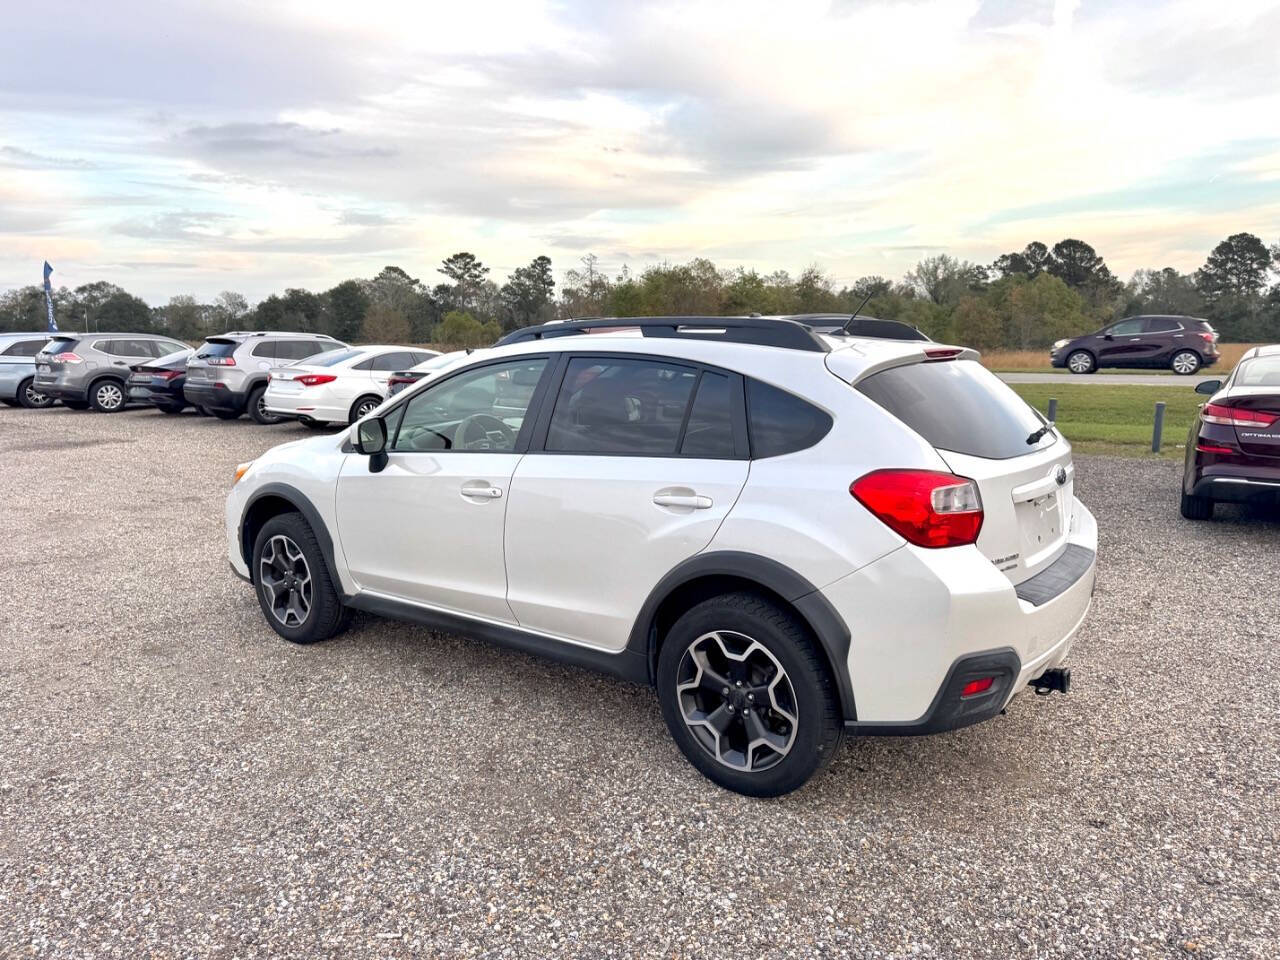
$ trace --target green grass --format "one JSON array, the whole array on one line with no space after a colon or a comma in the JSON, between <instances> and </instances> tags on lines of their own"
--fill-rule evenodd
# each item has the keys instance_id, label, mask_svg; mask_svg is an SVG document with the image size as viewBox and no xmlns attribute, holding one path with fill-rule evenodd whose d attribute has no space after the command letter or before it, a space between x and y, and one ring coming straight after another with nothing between
<instances>
[{"instance_id":1,"label":"green grass","mask_svg":"<svg viewBox=\"0 0 1280 960\"><path fill-rule=\"evenodd\" d=\"M1187 434L1204 397L1185 387L1168 388L1147 386L1060 384L1010 384L1011 388L1042 413L1047 413L1049 398L1056 397L1058 401L1056 420L1058 427L1078 452L1152 458L1159 457L1181 459ZM1158 400L1166 403L1161 455L1152 454L1150 450L1155 404Z\"/></svg>"}]
</instances>

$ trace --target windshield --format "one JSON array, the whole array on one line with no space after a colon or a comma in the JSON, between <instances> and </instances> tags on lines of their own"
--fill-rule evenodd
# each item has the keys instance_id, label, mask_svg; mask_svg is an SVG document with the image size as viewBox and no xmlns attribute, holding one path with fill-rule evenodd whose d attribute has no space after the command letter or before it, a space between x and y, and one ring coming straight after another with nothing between
<instances>
[{"instance_id":1,"label":"windshield","mask_svg":"<svg viewBox=\"0 0 1280 960\"><path fill-rule=\"evenodd\" d=\"M64 337L56 337L51 339L42 347L40 352L54 355L65 352L73 352L78 342L78 338Z\"/></svg>"},{"instance_id":2,"label":"windshield","mask_svg":"<svg viewBox=\"0 0 1280 960\"><path fill-rule=\"evenodd\" d=\"M201 359L225 357L232 355L239 345L236 341L222 340L210 340L203 343L195 355L196 359Z\"/></svg>"},{"instance_id":3,"label":"windshield","mask_svg":"<svg viewBox=\"0 0 1280 960\"><path fill-rule=\"evenodd\" d=\"M1249 360L1242 363L1235 377L1235 385L1246 387L1280 387L1280 356L1267 356Z\"/></svg>"},{"instance_id":4,"label":"windshield","mask_svg":"<svg viewBox=\"0 0 1280 960\"><path fill-rule=\"evenodd\" d=\"M914 363L873 374L858 384L860 391L902 421L937 449L990 459L1006 459L1030 453L1057 442L1054 430L1040 431L1047 423L1000 379L973 360Z\"/></svg>"},{"instance_id":5,"label":"windshield","mask_svg":"<svg viewBox=\"0 0 1280 960\"><path fill-rule=\"evenodd\" d=\"M162 367L171 365L178 366L183 366L193 353L192 349L184 349L168 354L164 355L154 361L150 366L157 367Z\"/></svg>"}]
</instances>

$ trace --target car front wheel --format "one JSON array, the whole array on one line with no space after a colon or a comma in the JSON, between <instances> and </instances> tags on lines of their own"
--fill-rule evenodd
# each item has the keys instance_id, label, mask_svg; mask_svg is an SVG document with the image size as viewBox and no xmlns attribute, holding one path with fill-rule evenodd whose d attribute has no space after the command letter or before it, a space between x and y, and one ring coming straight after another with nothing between
<instances>
[{"instance_id":1,"label":"car front wheel","mask_svg":"<svg viewBox=\"0 0 1280 960\"><path fill-rule=\"evenodd\" d=\"M1096 371L1096 362L1092 354L1087 351L1082 350L1071 353L1067 358L1066 365L1072 374L1089 374Z\"/></svg>"},{"instance_id":2,"label":"car front wheel","mask_svg":"<svg viewBox=\"0 0 1280 960\"><path fill-rule=\"evenodd\" d=\"M305 519L297 512L274 516L264 524L255 539L252 556L251 573L260 606L268 623L281 637L294 643L308 644L331 638L343 628L345 611L314 533Z\"/></svg>"},{"instance_id":3,"label":"car front wheel","mask_svg":"<svg viewBox=\"0 0 1280 960\"><path fill-rule=\"evenodd\" d=\"M1197 372L1201 365L1200 356L1195 352L1188 349L1175 353L1170 362L1171 369L1178 375L1191 375Z\"/></svg>"},{"instance_id":4,"label":"car front wheel","mask_svg":"<svg viewBox=\"0 0 1280 960\"><path fill-rule=\"evenodd\" d=\"M668 729L687 759L704 775L724 788L750 796L778 796L799 788L833 757L844 731L836 691L809 633L792 614L754 594L738 593L711 598L688 610L669 631L659 654L657 681L660 704Z\"/></svg>"},{"instance_id":5,"label":"car front wheel","mask_svg":"<svg viewBox=\"0 0 1280 960\"><path fill-rule=\"evenodd\" d=\"M30 409L42 409L53 405L55 399L36 390L33 385L34 380L26 380L19 388L16 400L22 407Z\"/></svg>"}]
</instances>

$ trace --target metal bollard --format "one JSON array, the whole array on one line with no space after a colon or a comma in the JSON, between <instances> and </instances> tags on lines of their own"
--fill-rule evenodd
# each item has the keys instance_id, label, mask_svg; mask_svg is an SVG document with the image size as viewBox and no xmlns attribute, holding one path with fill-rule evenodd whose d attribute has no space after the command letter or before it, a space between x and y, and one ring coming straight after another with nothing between
<instances>
[{"instance_id":1,"label":"metal bollard","mask_svg":"<svg viewBox=\"0 0 1280 960\"><path fill-rule=\"evenodd\" d=\"M1153 432L1151 450L1155 453L1160 453L1164 417L1166 406L1166 402L1157 402L1155 406Z\"/></svg>"},{"instance_id":2,"label":"metal bollard","mask_svg":"<svg viewBox=\"0 0 1280 960\"><path fill-rule=\"evenodd\" d=\"M1056 422L1057 414L1057 406L1058 402L1056 398L1051 397L1048 402L1047 419L1051 422Z\"/></svg>"}]
</instances>

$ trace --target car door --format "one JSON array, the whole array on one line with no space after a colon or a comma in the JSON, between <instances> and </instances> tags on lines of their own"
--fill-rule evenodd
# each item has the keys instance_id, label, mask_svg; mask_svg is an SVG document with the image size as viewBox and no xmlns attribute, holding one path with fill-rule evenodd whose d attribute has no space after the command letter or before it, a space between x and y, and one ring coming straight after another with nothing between
<instances>
[{"instance_id":1,"label":"car door","mask_svg":"<svg viewBox=\"0 0 1280 960\"><path fill-rule=\"evenodd\" d=\"M1131 318L1119 322L1106 329L1097 338L1098 347L1097 351L1099 366L1125 366L1141 356L1143 352L1143 336L1144 322L1142 318Z\"/></svg>"},{"instance_id":2,"label":"car door","mask_svg":"<svg viewBox=\"0 0 1280 960\"><path fill-rule=\"evenodd\" d=\"M742 380L739 376L660 358L612 353L604 355L576 354L563 363L553 396L549 391L530 452L519 463L512 479L506 526L506 555L510 607L522 627L615 652L624 648L638 611L657 582L680 562L706 548L742 490L748 471Z\"/></svg>"},{"instance_id":3,"label":"car door","mask_svg":"<svg viewBox=\"0 0 1280 960\"><path fill-rule=\"evenodd\" d=\"M1178 320L1162 317L1150 317L1145 320L1142 340L1143 352L1140 359L1154 366L1162 366L1170 360L1176 349L1186 346L1195 349L1195 344L1189 342L1181 324Z\"/></svg>"},{"instance_id":4,"label":"car door","mask_svg":"<svg viewBox=\"0 0 1280 960\"><path fill-rule=\"evenodd\" d=\"M509 484L533 428L529 413L549 363L546 357L523 357L466 368L418 393L386 415L389 440L387 462L381 472L373 472L368 457L349 456L341 469L336 490L337 525L342 552L351 576L363 590L430 607L506 623L515 620L506 599L507 586L503 543Z\"/></svg>"}]
</instances>

